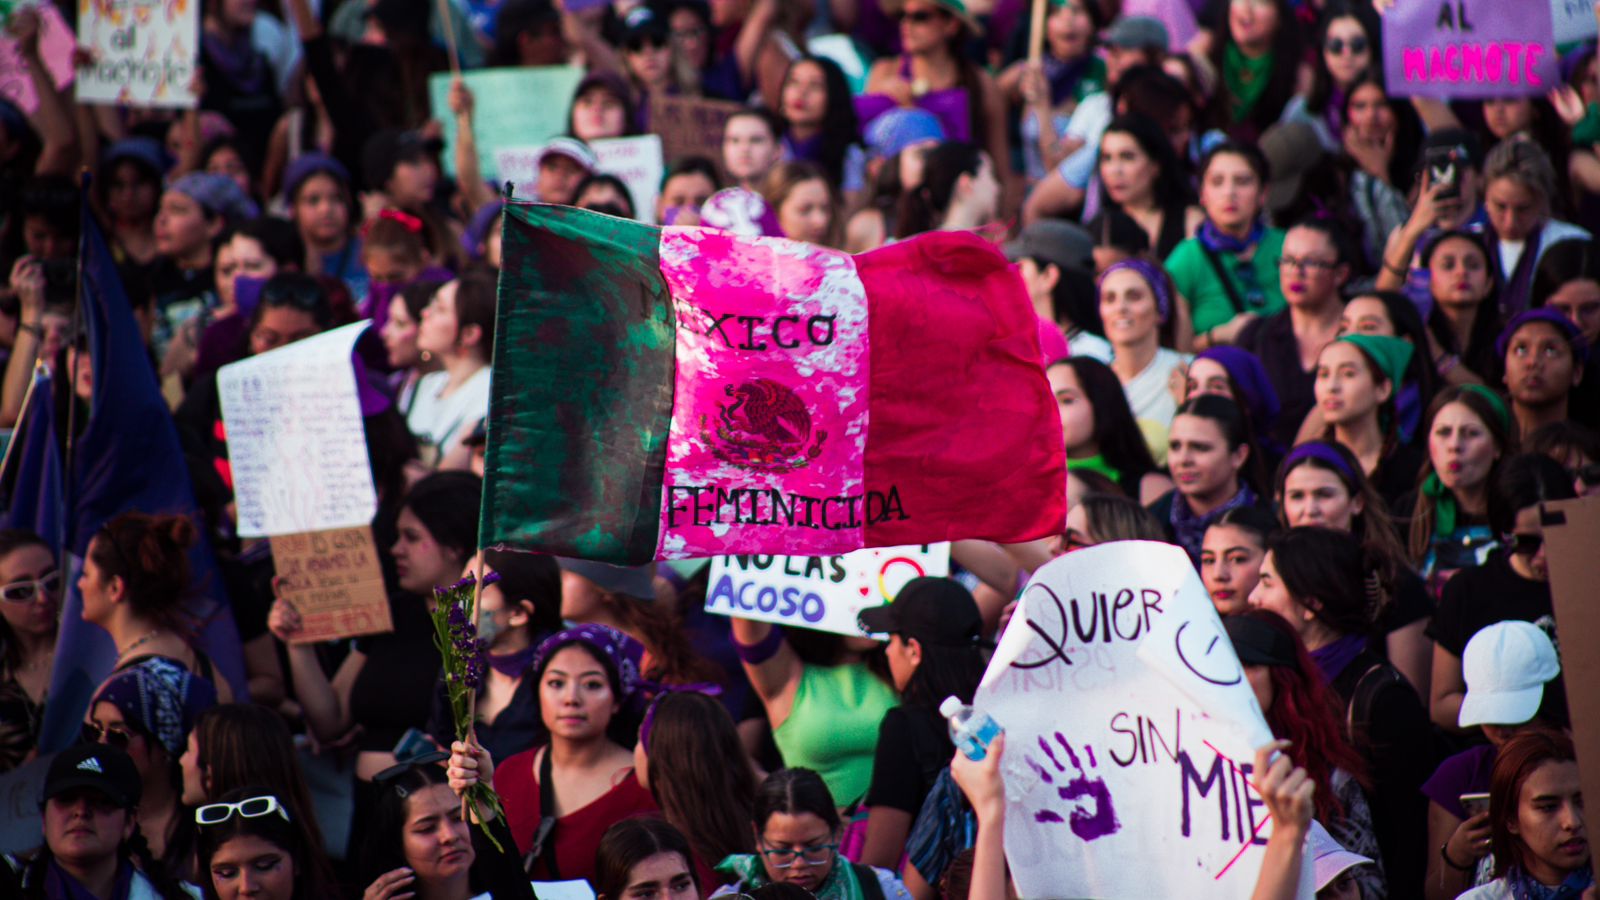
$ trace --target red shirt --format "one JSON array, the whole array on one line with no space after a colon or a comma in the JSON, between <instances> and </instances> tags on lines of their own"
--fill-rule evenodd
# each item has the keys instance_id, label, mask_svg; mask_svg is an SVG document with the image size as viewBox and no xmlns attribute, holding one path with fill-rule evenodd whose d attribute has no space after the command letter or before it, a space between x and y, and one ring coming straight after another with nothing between
<instances>
[{"instance_id":1,"label":"red shirt","mask_svg":"<svg viewBox=\"0 0 1600 900\"><path fill-rule=\"evenodd\" d=\"M536 881L579 879L593 880L595 873L595 855L604 832L617 821L637 815L659 812L651 794L638 781L631 768L625 778L596 800L559 818L552 834L557 872L550 872L545 859L538 860L530 875ZM539 747L509 757L496 767L494 784L505 810L507 823L516 841L519 853L526 855L531 848L541 817L540 794L534 764Z\"/></svg>"}]
</instances>

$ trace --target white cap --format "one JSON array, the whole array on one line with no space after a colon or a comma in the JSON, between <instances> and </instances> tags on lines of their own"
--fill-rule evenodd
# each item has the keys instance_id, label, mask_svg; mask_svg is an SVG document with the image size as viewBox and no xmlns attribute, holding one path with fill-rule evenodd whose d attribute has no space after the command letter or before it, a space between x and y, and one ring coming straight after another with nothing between
<instances>
[{"instance_id":1,"label":"white cap","mask_svg":"<svg viewBox=\"0 0 1600 900\"><path fill-rule=\"evenodd\" d=\"M1335 881L1343 872L1357 865L1371 864L1374 860L1344 849L1322 824L1312 819L1306 840L1306 855L1311 859L1314 871L1315 887L1319 892Z\"/></svg>"},{"instance_id":2,"label":"white cap","mask_svg":"<svg viewBox=\"0 0 1600 900\"><path fill-rule=\"evenodd\" d=\"M1529 622L1514 620L1500 622L1478 631L1468 643L1463 654L1463 672L1467 686L1467 692L1460 708L1458 723L1463 727L1486 724L1515 725L1532 720L1542 702L1544 685L1560 674L1560 665L1553 642L1542 629Z\"/></svg>"},{"instance_id":3,"label":"white cap","mask_svg":"<svg viewBox=\"0 0 1600 900\"><path fill-rule=\"evenodd\" d=\"M577 139L564 136L558 136L550 140L540 151L536 160L536 165L540 164L546 156L553 154L564 156L579 164L585 171L593 173L598 167L598 159L593 150L585 143Z\"/></svg>"},{"instance_id":4,"label":"white cap","mask_svg":"<svg viewBox=\"0 0 1600 900\"><path fill-rule=\"evenodd\" d=\"M948 697L940 704L939 709L940 715L948 719L953 716L962 709L964 705L959 697L953 695Z\"/></svg>"}]
</instances>

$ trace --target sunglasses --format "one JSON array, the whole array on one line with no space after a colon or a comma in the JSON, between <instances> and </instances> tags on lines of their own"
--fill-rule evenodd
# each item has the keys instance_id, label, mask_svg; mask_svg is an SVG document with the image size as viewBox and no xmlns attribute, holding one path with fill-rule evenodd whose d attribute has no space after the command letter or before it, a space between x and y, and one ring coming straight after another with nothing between
<instances>
[{"instance_id":1,"label":"sunglasses","mask_svg":"<svg viewBox=\"0 0 1600 900\"><path fill-rule=\"evenodd\" d=\"M25 579L0 586L0 601L11 603L22 604L31 602L41 593L51 597L57 596L62 583L62 574L58 571L48 573L39 579Z\"/></svg>"},{"instance_id":2,"label":"sunglasses","mask_svg":"<svg viewBox=\"0 0 1600 900\"><path fill-rule=\"evenodd\" d=\"M123 726L108 726L95 722L83 723L80 733L81 740L85 743L104 743L126 753L132 740L137 733Z\"/></svg>"},{"instance_id":3,"label":"sunglasses","mask_svg":"<svg viewBox=\"0 0 1600 900\"><path fill-rule=\"evenodd\" d=\"M228 821L235 813L242 818L257 818L277 814L286 822L290 821L287 812L275 796L267 795L249 798L236 802L219 802L198 807L195 812L195 820L197 824L208 826L218 825Z\"/></svg>"},{"instance_id":4,"label":"sunglasses","mask_svg":"<svg viewBox=\"0 0 1600 900\"><path fill-rule=\"evenodd\" d=\"M1341 38L1329 38L1325 43L1324 48L1327 53L1335 56L1343 55L1347 47L1351 54L1361 54L1367 52L1369 46L1367 38L1363 36L1351 37L1348 41Z\"/></svg>"},{"instance_id":5,"label":"sunglasses","mask_svg":"<svg viewBox=\"0 0 1600 900\"><path fill-rule=\"evenodd\" d=\"M626 51L632 53L642 52L648 50L656 50L668 48L669 44L665 41L652 38L641 38L628 42L625 46Z\"/></svg>"},{"instance_id":6,"label":"sunglasses","mask_svg":"<svg viewBox=\"0 0 1600 900\"><path fill-rule=\"evenodd\" d=\"M901 11L894 16L897 22L908 22L912 24L925 24L940 20L944 14L940 12L931 10L916 10L914 11Z\"/></svg>"},{"instance_id":7,"label":"sunglasses","mask_svg":"<svg viewBox=\"0 0 1600 900\"><path fill-rule=\"evenodd\" d=\"M1507 551L1515 555L1524 556L1534 556L1543 546L1543 536L1539 534L1524 534L1512 533L1504 536L1501 542Z\"/></svg>"}]
</instances>

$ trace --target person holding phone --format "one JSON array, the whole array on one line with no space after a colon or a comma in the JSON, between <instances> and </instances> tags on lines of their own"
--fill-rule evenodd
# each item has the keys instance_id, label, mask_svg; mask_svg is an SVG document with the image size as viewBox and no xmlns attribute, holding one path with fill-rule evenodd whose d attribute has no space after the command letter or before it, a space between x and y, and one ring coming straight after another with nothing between
<instances>
[{"instance_id":1,"label":"person holding phone","mask_svg":"<svg viewBox=\"0 0 1600 900\"><path fill-rule=\"evenodd\" d=\"M1427 268L1420 259L1439 234L1449 231L1484 226L1488 220L1482 207L1480 175L1481 153L1476 137L1464 130L1452 128L1435 131L1424 143L1417 165L1416 193L1411 216L1401 227L1390 234L1383 251L1375 286L1379 290L1401 290L1418 304L1424 315L1432 305Z\"/></svg>"}]
</instances>

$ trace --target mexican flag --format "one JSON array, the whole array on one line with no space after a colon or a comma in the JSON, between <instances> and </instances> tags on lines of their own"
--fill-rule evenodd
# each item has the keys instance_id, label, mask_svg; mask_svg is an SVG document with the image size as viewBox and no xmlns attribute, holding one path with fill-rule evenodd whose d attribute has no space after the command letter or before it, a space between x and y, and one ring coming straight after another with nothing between
<instances>
[{"instance_id":1,"label":"mexican flag","mask_svg":"<svg viewBox=\"0 0 1600 900\"><path fill-rule=\"evenodd\" d=\"M993 246L971 233L933 233L858 256L782 239L742 237L702 227L656 227L568 207L513 203L505 211L480 543L623 564L733 554L834 555L861 548L976 538L1015 542L1061 533L1065 520L1064 452L1058 414L1041 367L1036 318L1019 278Z\"/></svg>"}]
</instances>

